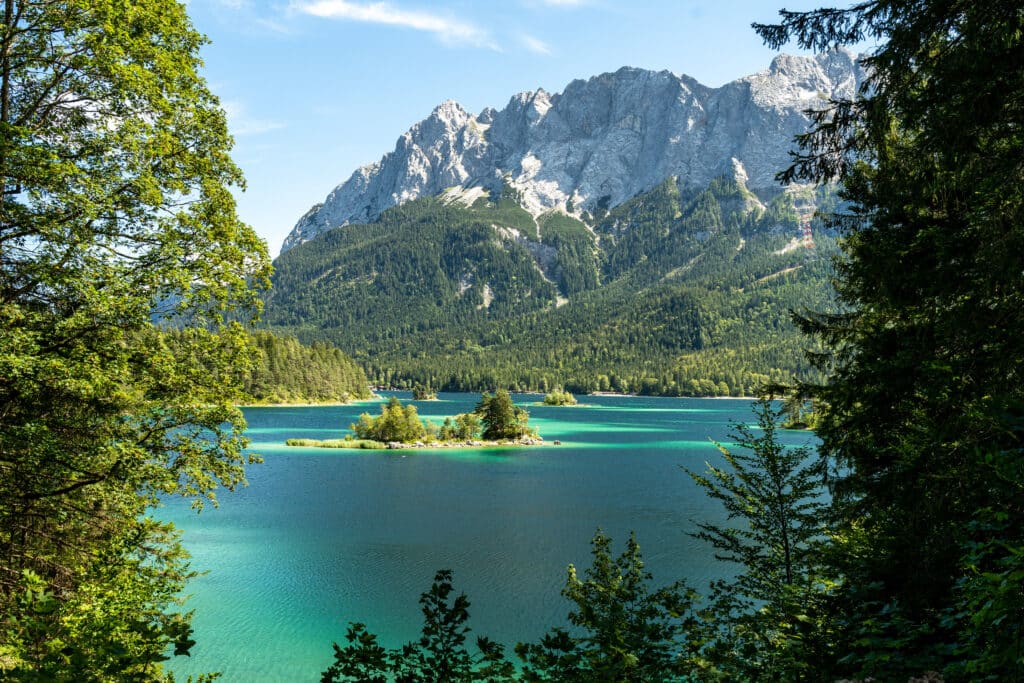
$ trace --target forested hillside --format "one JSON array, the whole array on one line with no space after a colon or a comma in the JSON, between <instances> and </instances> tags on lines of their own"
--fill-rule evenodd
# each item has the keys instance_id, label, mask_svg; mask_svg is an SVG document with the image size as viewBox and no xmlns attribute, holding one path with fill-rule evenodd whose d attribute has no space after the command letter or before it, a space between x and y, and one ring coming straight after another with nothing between
<instances>
[{"instance_id":1,"label":"forested hillside","mask_svg":"<svg viewBox=\"0 0 1024 683\"><path fill-rule=\"evenodd\" d=\"M323 342L305 346L293 337L277 335L264 331L257 331L248 336L254 357L248 366L237 366L238 380L244 395L242 401L255 403L344 402L355 399L369 398L371 394L366 376L362 368L337 348ZM164 331L164 337L171 350L179 357L193 347L192 338L203 333L194 329L172 329ZM215 371L207 358L200 357L191 359L211 372Z\"/></svg>"},{"instance_id":2,"label":"forested hillside","mask_svg":"<svg viewBox=\"0 0 1024 683\"><path fill-rule=\"evenodd\" d=\"M361 367L338 349L327 344L317 343L307 346L292 337L280 337L267 332L255 332L253 337L261 357L254 370L243 381L244 391L258 402L331 402L370 398L370 391L366 376Z\"/></svg>"},{"instance_id":3,"label":"forested hillside","mask_svg":"<svg viewBox=\"0 0 1024 683\"><path fill-rule=\"evenodd\" d=\"M386 211L375 224L344 226L288 251L277 259L273 290L267 301L265 324L304 340L330 342L349 353L364 366L372 383L403 387L418 383L447 390L477 391L498 386L542 392L559 385L577 392L607 390L674 395L747 395L763 383L813 375L802 354L804 344L789 320L789 309L828 310L834 237L814 225L812 248L799 241L799 214L834 206L834 194L828 189L792 188L765 206L736 179L721 178L702 191L684 191L673 179L609 211L529 215L508 186L499 194L463 192L422 199Z\"/></svg>"}]
</instances>

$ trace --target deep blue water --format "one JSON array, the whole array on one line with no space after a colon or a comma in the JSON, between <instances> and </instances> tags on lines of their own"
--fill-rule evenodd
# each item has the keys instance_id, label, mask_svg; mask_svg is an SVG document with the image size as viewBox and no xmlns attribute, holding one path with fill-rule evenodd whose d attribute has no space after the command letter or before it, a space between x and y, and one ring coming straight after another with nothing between
<instances>
[{"instance_id":1,"label":"deep blue water","mask_svg":"<svg viewBox=\"0 0 1024 683\"><path fill-rule=\"evenodd\" d=\"M564 624L570 606L560 595L568 564L589 567L590 539L598 527L614 537L616 553L629 533L634 530L657 586L683 577L699 588L729 570L714 559L706 545L687 536L697 521L722 521L723 514L680 468L703 470L705 462L720 461L713 441L727 441L730 420L753 422L749 400L681 399L607 396L581 397L587 406L558 408L532 405L538 395L516 395L548 443L560 439L562 446L497 450L361 451L285 447L287 437L339 438L363 410L377 415L379 401L339 407L246 408L252 450L264 456L265 463L248 468L248 488L219 494L221 507L196 514L179 501L170 501L159 514L183 527L185 544L193 556L193 568L209 572L190 583L188 609L194 609L195 645L190 658L176 658L169 666L181 680L200 672L221 671L225 682L315 681L332 660L331 641L342 640L348 621L363 621L389 647L417 638L421 623L417 600L439 568L454 569L456 589L469 595L472 631L511 645L518 640L535 640L551 626ZM421 416L440 422L446 416L471 410L479 395L441 393L439 401L416 403ZM811 439L807 434L782 432L784 441L800 445Z\"/></svg>"}]
</instances>

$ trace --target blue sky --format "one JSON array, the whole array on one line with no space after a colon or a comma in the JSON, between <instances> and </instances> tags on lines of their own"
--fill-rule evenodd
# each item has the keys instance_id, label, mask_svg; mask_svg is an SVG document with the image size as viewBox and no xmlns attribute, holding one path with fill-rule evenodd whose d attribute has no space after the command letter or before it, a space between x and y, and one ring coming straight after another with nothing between
<instances>
[{"instance_id":1,"label":"blue sky","mask_svg":"<svg viewBox=\"0 0 1024 683\"><path fill-rule=\"evenodd\" d=\"M212 42L202 50L206 78L227 111L235 142L234 157L245 173L249 188L238 196L239 214L266 240L273 256L298 218L361 165L376 160L393 149L396 138L445 99L454 99L473 113L489 106L501 109L515 93L540 88L559 93L570 81L629 66L685 73L712 87L768 67L773 55L750 28L751 21L773 22L780 7L798 11L820 6L823 2L752 0L387 0L191 0L187 6L194 23Z\"/></svg>"}]
</instances>

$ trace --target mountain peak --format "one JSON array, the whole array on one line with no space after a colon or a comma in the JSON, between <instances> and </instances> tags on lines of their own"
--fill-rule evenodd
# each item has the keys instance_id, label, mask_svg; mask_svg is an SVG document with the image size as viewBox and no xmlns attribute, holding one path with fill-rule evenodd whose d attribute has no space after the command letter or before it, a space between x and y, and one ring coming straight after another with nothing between
<instances>
[{"instance_id":1,"label":"mountain peak","mask_svg":"<svg viewBox=\"0 0 1024 683\"><path fill-rule=\"evenodd\" d=\"M471 115L455 100L450 99L442 102L434 108L429 118L460 125L466 119Z\"/></svg>"},{"instance_id":2,"label":"mountain peak","mask_svg":"<svg viewBox=\"0 0 1024 683\"><path fill-rule=\"evenodd\" d=\"M788 164L794 136L806 129L809 121L803 112L838 97L852 97L865 75L851 52L835 51L816 56L777 55L768 69L717 88L707 88L688 76L624 66L616 71L570 82L560 95L540 89L517 93L501 111L488 108L475 117L453 100L443 102L399 138L394 150L375 164L362 167L333 191L322 204L302 217L283 245L283 251L331 228L375 220L383 210L421 196L436 196L449 188L511 184L530 213L566 208L571 201L575 211L613 207L676 176L681 186L698 187L721 175L744 175L747 188L764 201L781 192L773 177Z\"/></svg>"}]
</instances>

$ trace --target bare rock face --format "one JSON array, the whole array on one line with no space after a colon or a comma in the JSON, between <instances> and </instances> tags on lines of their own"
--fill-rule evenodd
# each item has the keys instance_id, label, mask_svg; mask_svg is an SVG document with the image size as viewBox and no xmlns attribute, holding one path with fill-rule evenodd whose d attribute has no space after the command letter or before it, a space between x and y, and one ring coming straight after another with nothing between
<instances>
[{"instance_id":1,"label":"bare rock face","mask_svg":"<svg viewBox=\"0 0 1024 683\"><path fill-rule=\"evenodd\" d=\"M705 187L715 177L726 175L741 177L748 189L765 200L781 191L773 177L788 164L794 136L808 127L807 109L821 108L832 98L852 98L866 75L854 55L843 50L812 57L778 55L767 70L711 89L684 75L627 68L570 83L562 94L550 94L542 89L513 96L503 110L486 109L475 117L453 101L446 101L399 138L394 150L375 163L363 166L300 219L282 247L284 251L330 229L352 223L372 222L386 209L418 197L438 195L452 188L500 189L503 182L518 190L523 206L535 215L556 208L573 213L615 206L675 175L681 186Z\"/></svg>"}]
</instances>

